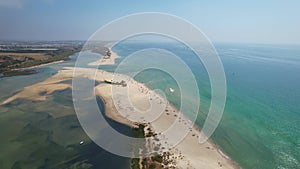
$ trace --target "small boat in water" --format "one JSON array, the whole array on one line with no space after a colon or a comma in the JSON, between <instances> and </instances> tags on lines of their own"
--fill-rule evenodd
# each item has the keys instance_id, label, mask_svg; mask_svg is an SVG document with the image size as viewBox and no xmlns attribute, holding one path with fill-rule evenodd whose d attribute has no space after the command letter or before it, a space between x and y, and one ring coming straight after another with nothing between
<instances>
[{"instance_id":1,"label":"small boat in water","mask_svg":"<svg viewBox=\"0 0 300 169\"><path fill-rule=\"evenodd\" d=\"M174 93L172 92L176 91L172 88L169 88L170 92Z\"/></svg>"}]
</instances>

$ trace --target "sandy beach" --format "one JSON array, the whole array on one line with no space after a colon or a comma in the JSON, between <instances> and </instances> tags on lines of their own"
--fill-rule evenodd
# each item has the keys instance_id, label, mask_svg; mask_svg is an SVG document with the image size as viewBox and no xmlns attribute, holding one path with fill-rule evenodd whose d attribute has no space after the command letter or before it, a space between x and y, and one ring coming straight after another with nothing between
<instances>
[{"instance_id":1,"label":"sandy beach","mask_svg":"<svg viewBox=\"0 0 300 169\"><path fill-rule=\"evenodd\" d=\"M136 81L127 75L110 73L103 70L98 70L94 75L95 69L85 68L76 68L79 73L75 74L75 78L83 77L100 82L105 82L95 86L95 95L99 96L103 99L105 106L105 114L110 118L116 121L135 128L139 124L145 125L145 134L147 135L151 131L157 134L157 141L148 141L146 146L152 146L159 145L161 154L166 148L170 154L170 163L164 165L164 167L183 168L181 169L192 168L201 168L211 169L222 168L226 169L239 168L232 160L219 150L210 140L200 145L198 140L201 133L198 127L194 126L188 128L189 132L183 140L173 148L167 148L172 146L171 137L163 134L165 130L169 128L176 120L184 128L188 126L191 122L178 110L163 97L143 84ZM71 85L63 83L63 81L72 79L75 68L71 67L65 67L55 75L41 82L26 87L20 92L1 103L1 105L7 104L19 98L34 100L44 100L55 91L73 87ZM111 58L104 61L100 59L99 61L91 63L91 65L97 65L114 64L114 59L120 57L114 52ZM104 83L109 80L115 82L125 81L126 86ZM154 114L150 112L159 112Z\"/></svg>"},{"instance_id":2,"label":"sandy beach","mask_svg":"<svg viewBox=\"0 0 300 169\"><path fill-rule=\"evenodd\" d=\"M109 48L109 50L111 53L111 54L108 58L107 56L101 57L98 61L92 62L87 65L91 66L95 66L106 65L111 65L115 64L115 59L120 58L120 56L115 52L110 49L112 48Z\"/></svg>"}]
</instances>

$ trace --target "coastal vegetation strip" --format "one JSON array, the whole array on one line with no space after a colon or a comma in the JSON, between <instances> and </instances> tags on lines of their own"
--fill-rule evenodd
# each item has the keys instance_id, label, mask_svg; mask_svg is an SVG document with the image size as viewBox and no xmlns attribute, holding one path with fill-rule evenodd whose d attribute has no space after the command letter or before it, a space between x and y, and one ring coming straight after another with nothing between
<instances>
[{"instance_id":1,"label":"coastal vegetation strip","mask_svg":"<svg viewBox=\"0 0 300 169\"><path fill-rule=\"evenodd\" d=\"M20 68L24 68L52 62L63 60L68 60L70 55L71 55L80 51L80 48L63 48L53 51L34 51L37 53L30 52L32 53L25 53L13 52L15 53L9 52L0 52L0 72L5 72L10 71L14 69Z\"/></svg>"}]
</instances>

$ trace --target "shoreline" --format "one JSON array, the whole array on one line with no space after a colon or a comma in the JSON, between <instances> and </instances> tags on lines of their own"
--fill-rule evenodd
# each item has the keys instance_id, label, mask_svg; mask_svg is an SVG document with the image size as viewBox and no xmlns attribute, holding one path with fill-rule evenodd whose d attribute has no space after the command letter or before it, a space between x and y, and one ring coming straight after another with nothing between
<instances>
[{"instance_id":1,"label":"shoreline","mask_svg":"<svg viewBox=\"0 0 300 169\"><path fill-rule=\"evenodd\" d=\"M120 56L110 48L108 48L110 53L112 54L108 57L110 58L105 58L108 56L106 55L104 56L103 54L100 59L94 62L89 63L88 65L90 66L94 66L109 65L113 65L115 64L115 60L119 58L120 58Z\"/></svg>"},{"instance_id":2,"label":"shoreline","mask_svg":"<svg viewBox=\"0 0 300 169\"><path fill-rule=\"evenodd\" d=\"M168 111L162 113L158 120L149 124L143 121L136 123L125 118L127 114L129 116L133 113L131 109L123 109L123 112L119 112L120 108L129 105L126 103L122 103L124 100L121 94L119 98L120 104L118 105L114 105L111 91L112 87L116 87L118 90L123 91L125 87L104 83L95 86L95 94L101 97L105 105L105 114L108 118L131 127L136 127L136 124L146 124L145 129L145 135L149 134L147 129L150 128L154 133L158 134L166 128L166 124L172 124L176 116L180 113L179 110L166 99L162 98L159 94L152 90L144 84L136 81L126 75L119 74L115 74L99 69L96 76L92 73L95 69L87 68L79 68L81 74L75 77L83 77L100 82L105 82L103 81L116 78L119 80L124 79L128 86L130 93L135 93L132 95L133 101L139 109L150 107L145 101L150 96L155 104L159 107L158 101L164 101L168 104L166 108ZM170 152L175 166L179 168L186 168L190 167L195 168L240 168L237 163L228 156L209 138L206 142L200 145L197 138L201 133L201 129L195 124L193 124L192 128L188 135L172 150ZM33 100L38 100L42 101L47 99L47 95L51 95L54 91L67 89L73 86L61 83L66 80L72 80L74 68L70 67L67 67L58 71L58 73L43 81L26 87L20 92L4 101L1 105L6 104L18 98L23 98ZM163 139L163 136L159 135L160 137L158 144L164 145L167 141ZM190 120L184 115L181 120L185 122ZM46 92L46 94L41 97L40 93ZM113 62L111 61L104 63L109 65ZM110 58L114 62L115 59Z\"/></svg>"}]
</instances>

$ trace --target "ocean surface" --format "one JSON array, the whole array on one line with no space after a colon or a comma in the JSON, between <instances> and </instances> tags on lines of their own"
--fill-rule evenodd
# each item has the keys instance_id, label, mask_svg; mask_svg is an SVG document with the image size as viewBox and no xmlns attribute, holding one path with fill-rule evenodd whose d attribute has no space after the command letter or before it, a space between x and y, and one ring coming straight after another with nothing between
<instances>
[{"instance_id":1,"label":"ocean surface","mask_svg":"<svg viewBox=\"0 0 300 169\"><path fill-rule=\"evenodd\" d=\"M241 167L249 169L272 169L276 168L281 169L285 168L290 169L300 168L300 56L300 46L276 45L231 44L215 44L216 49L220 57L223 64L227 82L227 99L224 113L220 124L211 138L220 148L224 152L240 165ZM129 56L133 53L142 49L153 48L166 49L182 59L190 68L194 73L198 83L201 100L201 105L196 124L201 128L206 117L210 105L211 89L208 75L203 65L194 53L187 49L185 45L178 43L158 43L148 44L129 42L125 42L115 46L114 50L122 56ZM137 75L134 79L146 83L151 89L159 89L164 92L170 101L179 108L180 104L180 94L169 93L169 88L178 89L178 85L172 76L162 71L148 69ZM132 63L138 65L148 61L145 60L140 63ZM182 98L187 99L192 103L192 98ZM183 92L192 92L190 91L180 91ZM194 49L197 50L196 44ZM122 62L121 58L118 62Z\"/></svg>"},{"instance_id":2,"label":"ocean surface","mask_svg":"<svg viewBox=\"0 0 300 169\"><path fill-rule=\"evenodd\" d=\"M228 44L214 44L224 66L227 83L227 101L221 122L211 138L219 147L225 153L245 169L284 169L293 169L300 168L300 56L300 46L275 45ZM55 92L47 101L34 101L19 99L5 106L0 106L0 131L1 135L0 146L0 168L18 168L59 167L63 168L72 164L77 166L111 168L129 168L129 159L113 155L98 147L85 135L78 123L72 106L71 90ZM199 87L199 92L201 99L201 106L195 123L201 128L205 120L211 101L211 88L209 78L204 66L195 54L184 45L179 43L156 43L122 42L113 48L122 58L117 60L117 65L131 54L142 49L153 48L158 48L170 51L184 61L194 73ZM188 100L189 104L193 105L193 91L181 91L173 76L158 69L146 69L133 78L139 81L145 83L148 87L162 91L165 95L178 109L182 101L180 95L184 92L191 96L182 99ZM43 80L54 74L63 67L74 65L77 55L73 55L71 61L41 67L40 73L31 75L0 78L0 102L19 91L24 87ZM79 64L86 67L89 62L99 59L99 55L85 51L86 63ZM125 133L132 134L130 129L116 123L110 122ZM98 68L113 72L118 66L101 66ZM142 66L146 63L147 59L131 62L132 66L137 65ZM132 67L123 68L123 73L131 73ZM79 145L80 140L86 141L83 146ZM150 60L153 53L146 57ZM191 112L182 112L189 116ZM174 89L174 92L170 92L170 88Z\"/></svg>"}]
</instances>

